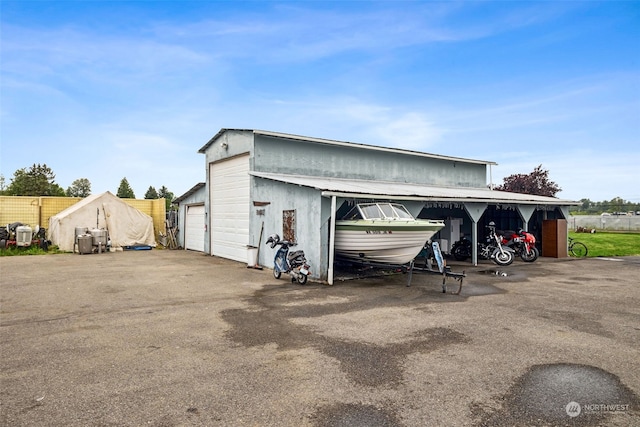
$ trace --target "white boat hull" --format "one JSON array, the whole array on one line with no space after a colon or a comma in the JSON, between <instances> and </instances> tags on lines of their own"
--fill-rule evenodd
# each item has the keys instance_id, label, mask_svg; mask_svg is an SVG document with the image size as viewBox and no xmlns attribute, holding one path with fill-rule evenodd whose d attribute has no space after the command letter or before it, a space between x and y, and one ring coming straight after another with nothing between
<instances>
[{"instance_id":1,"label":"white boat hull","mask_svg":"<svg viewBox=\"0 0 640 427\"><path fill-rule=\"evenodd\" d=\"M374 227L369 227L365 224L355 224L359 221L336 221L335 251L337 256L361 262L365 262L401 265L409 263L420 253L429 239L445 225L439 221L428 221L429 225L421 228L414 225L402 228L399 224L391 224L385 228L378 220Z\"/></svg>"}]
</instances>

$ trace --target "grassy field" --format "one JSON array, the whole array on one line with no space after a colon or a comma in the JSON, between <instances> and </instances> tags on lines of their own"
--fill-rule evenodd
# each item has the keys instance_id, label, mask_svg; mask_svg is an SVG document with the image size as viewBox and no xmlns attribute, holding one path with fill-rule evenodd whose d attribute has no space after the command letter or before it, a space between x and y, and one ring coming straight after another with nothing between
<instances>
[{"instance_id":1,"label":"grassy field","mask_svg":"<svg viewBox=\"0 0 640 427\"><path fill-rule=\"evenodd\" d=\"M591 234L589 233L578 233L570 232L569 236L585 244L588 249L588 256L593 257L625 256L640 255L640 234L636 233L610 233L600 232Z\"/></svg>"}]
</instances>

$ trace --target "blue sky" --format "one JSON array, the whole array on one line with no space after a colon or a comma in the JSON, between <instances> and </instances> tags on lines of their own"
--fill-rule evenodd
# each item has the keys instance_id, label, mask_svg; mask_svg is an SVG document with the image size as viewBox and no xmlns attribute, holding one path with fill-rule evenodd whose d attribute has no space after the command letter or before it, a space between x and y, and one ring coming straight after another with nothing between
<instances>
[{"instance_id":1,"label":"blue sky","mask_svg":"<svg viewBox=\"0 0 640 427\"><path fill-rule=\"evenodd\" d=\"M56 182L66 189L76 178L89 178L93 193L116 190L125 176L140 199L149 187L165 186L177 196L206 178L204 156L196 152L221 128L258 129L493 161L493 182L499 184L507 175L530 172L541 163L562 190L557 196L564 199L602 201L617 197L640 203L640 1L447 2L291 1L286 2L187 1L1 1L1 46L0 170L8 184L17 169L44 162L56 172Z\"/></svg>"}]
</instances>

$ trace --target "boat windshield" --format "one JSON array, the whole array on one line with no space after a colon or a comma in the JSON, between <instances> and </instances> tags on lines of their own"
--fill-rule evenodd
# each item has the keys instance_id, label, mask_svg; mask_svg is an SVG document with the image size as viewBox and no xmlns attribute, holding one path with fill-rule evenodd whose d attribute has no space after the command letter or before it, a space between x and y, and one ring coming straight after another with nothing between
<instances>
[{"instance_id":1,"label":"boat windshield","mask_svg":"<svg viewBox=\"0 0 640 427\"><path fill-rule=\"evenodd\" d=\"M413 220L413 216L409 213L403 205L386 203L373 203L371 204L362 204L358 205L360 211L364 219L406 219Z\"/></svg>"},{"instance_id":2,"label":"boat windshield","mask_svg":"<svg viewBox=\"0 0 640 427\"><path fill-rule=\"evenodd\" d=\"M384 217L383 212L379 209L377 204L370 204L364 205L359 205L359 207L362 215L364 219L380 219Z\"/></svg>"},{"instance_id":3,"label":"boat windshield","mask_svg":"<svg viewBox=\"0 0 640 427\"><path fill-rule=\"evenodd\" d=\"M392 206L395 212L399 218L404 219L414 219L413 217L406 209L403 205L399 205L395 204Z\"/></svg>"}]
</instances>

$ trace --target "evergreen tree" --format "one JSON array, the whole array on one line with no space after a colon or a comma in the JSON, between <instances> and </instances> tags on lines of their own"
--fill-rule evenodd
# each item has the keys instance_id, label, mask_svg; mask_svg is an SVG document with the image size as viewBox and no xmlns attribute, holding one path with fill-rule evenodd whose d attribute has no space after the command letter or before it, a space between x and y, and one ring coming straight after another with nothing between
<instances>
[{"instance_id":1,"label":"evergreen tree","mask_svg":"<svg viewBox=\"0 0 640 427\"><path fill-rule=\"evenodd\" d=\"M147 199L157 199L159 198L158 193L154 187L152 186L151 185L145 194L144 198Z\"/></svg>"},{"instance_id":2,"label":"evergreen tree","mask_svg":"<svg viewBox=\"0 0 640 427\"><path fill-rule=\"evenodd\" d=\"M125 176L121 181L116 195L120 198L135 198L135 195L133 190L130 186Z\"/></svg>"},{"instance_id":3,"label":"evergreen tree","mask_svg":"<svg viewBox=\"0 0 640 427\"><path fill-rule=\"evenodd\" d=\"M25 196L66 196L64 189L55 182L55 175L51 169L45 164L34 164L29 168L23 168L15 171L12 181L4 193L8 195Z\"/></svg>"},{"instance_id":4,"label":"evergreen tree","mask_svg":"<svg viewBox=\"0 0 640 427\"><path fill-rule=\"evenodd\" d=\"M159 189L158 193L158 197L161 198L165 198L166 204L166 211L170 211L171 203L174 198L174 194L168 190L165 186L163 186Z\"/></svg>"}]
</instances>

